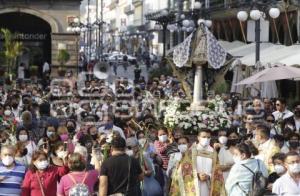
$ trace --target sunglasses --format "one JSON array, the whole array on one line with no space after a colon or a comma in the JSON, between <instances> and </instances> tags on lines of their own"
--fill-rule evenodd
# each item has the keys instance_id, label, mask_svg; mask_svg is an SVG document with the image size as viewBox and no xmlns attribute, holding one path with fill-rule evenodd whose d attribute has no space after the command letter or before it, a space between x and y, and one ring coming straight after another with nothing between
<instances>
[{"instance_id":1,"label":"sunglasses","mask_svg":"<svg viewBox=\"0 0 300 196\"><path fill-rule=\"evenodd\" d=\"M275 121L273 120L267 120L267 122L269 122L273 123Z\"/></svg>"}]
</instances>

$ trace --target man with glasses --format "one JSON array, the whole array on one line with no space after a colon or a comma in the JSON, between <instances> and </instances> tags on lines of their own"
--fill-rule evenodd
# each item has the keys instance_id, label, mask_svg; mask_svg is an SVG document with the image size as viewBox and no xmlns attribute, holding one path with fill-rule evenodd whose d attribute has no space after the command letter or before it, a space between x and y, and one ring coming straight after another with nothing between
<instances>
[{"instance_id":1,"label":"man with glasses","mask_svg":"<svg viewBox=\"0 0 300 196\"><path fill-rule=\"evenodd\" d=\"M278 98L276 101L276 111L272 113L275 119L275 121L288 119L289 118L293 116L294 114L286 108L286 100L282 98Z\"/></svg>"},{"instance_id":2,"label":"man with glasses","mask_svg":"<svg viewBox=\"0 0 300 196\"><path fill-rule=\"evenodd\" d=\"M286 154L286 157L284 162L287 169L287 170L286 174L285 174L278 179L277 179L273 185L272 192L273 193L277 195L300 195L300 157L298 153L294 152L290 152Z\"/></svg>"}]
</instances>

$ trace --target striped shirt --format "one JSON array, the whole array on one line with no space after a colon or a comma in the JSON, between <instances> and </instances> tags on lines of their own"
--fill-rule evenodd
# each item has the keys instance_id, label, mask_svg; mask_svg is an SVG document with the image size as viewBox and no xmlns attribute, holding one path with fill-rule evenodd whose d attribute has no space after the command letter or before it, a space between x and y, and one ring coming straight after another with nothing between
<instances>
[{"instance_id":1,"label":"striped shirt","mask_svg":"<svg viewBox=\"0 0 300 196\"><path fill-rule=\"evenodd\" d=\"M8 168L1 163L0 164L0 175L1 177L4 176L4 180L0 181L0 195L11 196L17 196L21 194L21 185L25 175L26 169L26 167L25 166L18 163L15 163L15 167L11 169L6 169Z\"/></svg>"},{"instance_id":2,"label":"striped shirt","mask_svg":"<svg viewBox=\"0 0 300 196\"><path fill-rule=\"evenodd\" d=\"M154 144L154 145L156 152L161 158L163 162L163 164L162 168L165 170L167 170L169 159L168 155L166 154L166 150L168 145L165 143L163 143L159 141L155 141Z\"/></svg>"}]
</instances>

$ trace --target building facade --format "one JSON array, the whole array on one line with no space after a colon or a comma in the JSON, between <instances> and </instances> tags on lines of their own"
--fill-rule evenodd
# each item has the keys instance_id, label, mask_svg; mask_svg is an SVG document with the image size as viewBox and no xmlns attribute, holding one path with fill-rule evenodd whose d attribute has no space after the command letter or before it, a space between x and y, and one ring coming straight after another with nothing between
<instances>
[{"instance_id":1,"label":"building facade","mask_svg":"<svg viewBox=\"0 0 300 196\"><path fill-rule=\"evenodd\" d=\"M78 48L77 50L78 42L78 35L73 33L67 32L67 27L72 20L80 15L79 7L81 2L81 0L22 0L11 0L7 1L0 1L0 28L6 28L17 34L18 39L23 42L24 50L19 60L30 66L33 65L39 65L41 72L41 67L45 61L47 61L52 64L54 69L59 65L57 60L58 48L62 46L67 49L70 55L70 59L66 64L71 67L77 66ZM0 43L4 40L0 39Z\"/></svg>"}]
</instances>

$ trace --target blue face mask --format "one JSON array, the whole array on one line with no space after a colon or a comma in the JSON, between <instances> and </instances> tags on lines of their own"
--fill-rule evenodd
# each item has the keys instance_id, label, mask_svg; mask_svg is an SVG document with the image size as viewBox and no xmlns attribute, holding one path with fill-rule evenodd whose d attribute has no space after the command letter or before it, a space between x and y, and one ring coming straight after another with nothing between
<instances>
[{"instance_id":1,"label":"blue face mask","mask_svg":"<svg viewBox=\"0 0 300 196\"><path fill-rule=\"evenodd\" d=\"M47 131L47 133L46 133L48 138L50 138L54 133L55 132L51 132Z\"/></svg>"},{"instance_id":2,"label":"blue face mask","mask_svg":"<svg viewBox=\"0 0 300 196\"><path fill-rule=\"evenodd\" d=\"M113 123L106 123L104 129L107 130L114 128L113 127Z\"/></svg>"},{"instance_id":3,"label":"blue face mask","mask_svg":"<svg viewBox=\"0 0 300 196\"><path fill-rule=\"evenodd\" d=\"M240 124L240 121L234 120L232 123L232 125L236 127L240 126L241 122Z\"/></svg>"}]
</instances>

